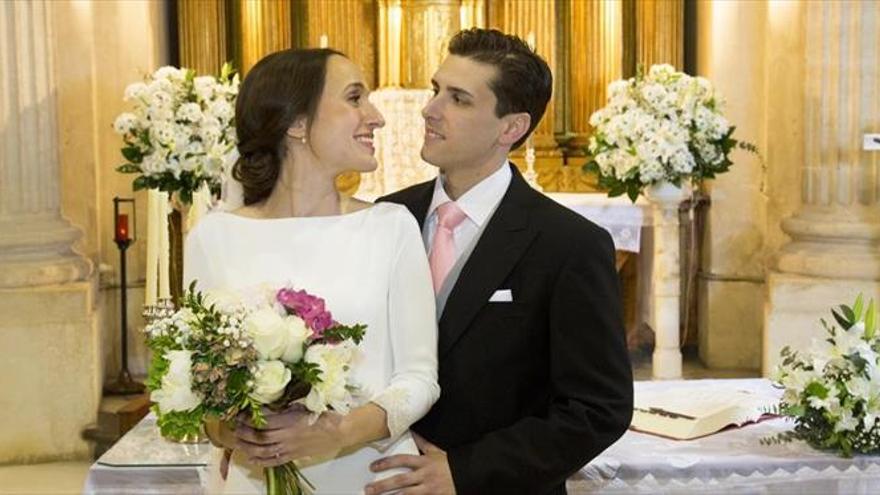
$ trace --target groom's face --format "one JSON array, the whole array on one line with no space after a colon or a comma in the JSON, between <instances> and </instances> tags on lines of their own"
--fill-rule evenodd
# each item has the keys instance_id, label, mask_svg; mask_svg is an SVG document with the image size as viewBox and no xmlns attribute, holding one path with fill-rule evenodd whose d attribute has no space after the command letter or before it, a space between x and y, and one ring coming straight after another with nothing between
<instances>
[{"instance_id":1,"label":"groom's face","mask_svg":"<svg viewBox=\"0 0 880 495\"><path fill-rule=\"evenodd\" d=\"M495 115L496 98L489 84L496 76L496 70L493 66L455 55L451 55L446 58L432 78L434 95L422 112L425 122L425 139L421 154L423 159L445 171L482 166L495 155L503 126L502 120Z\"/></svg>"}]
</instances>

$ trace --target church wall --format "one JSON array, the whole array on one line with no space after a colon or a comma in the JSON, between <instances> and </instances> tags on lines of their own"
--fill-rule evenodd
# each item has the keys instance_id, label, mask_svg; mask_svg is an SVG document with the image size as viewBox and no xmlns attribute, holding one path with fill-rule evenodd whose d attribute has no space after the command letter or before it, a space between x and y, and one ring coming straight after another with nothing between
<instances>
[{"instance_id":1,"label":"church wall","mask_svg":"<svg viewBox=\"0 0 880 495\"><path fill-rule=\"evenodd\" d=\"M113 241L113 196L134 197L137 205L137 240L128 250L129 368L135 375L146 370L146 354L140 330L142 326L140 313L143 302L143 278L145 271L146 194L132 192L131 176L117 173L114 168L122 163L120 137L113 132L112 124L116 116L129 108L122 98L125 87L158 67L169 63L167 6L165 2L142 1L108 2L87 2L72 0L53 1L57 39L56 76L58 81L59 131L62 183L62 209L64 214L85 232L77 249L91 259L99 269L98 323L102 340L104 374L107 380L114 379L119 370L120 350L119 252Z\"/></svg>"}]
</instances>

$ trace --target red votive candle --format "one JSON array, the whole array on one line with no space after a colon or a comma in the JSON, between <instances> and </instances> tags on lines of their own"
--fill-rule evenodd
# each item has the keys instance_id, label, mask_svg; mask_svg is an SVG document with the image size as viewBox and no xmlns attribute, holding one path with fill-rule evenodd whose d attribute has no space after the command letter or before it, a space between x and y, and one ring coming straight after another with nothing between
<instances>
[{"instance_id":1,"label":"red votive candle","mask_svg":"<svg viewBox=\"0 0 880 495\"><path fill-rule=\"evenodd\" d=\"M122 242L130 240L129 233L128 214L119 214L117 218L115 236L115 240Z\"/></svg>"}]
</instances>

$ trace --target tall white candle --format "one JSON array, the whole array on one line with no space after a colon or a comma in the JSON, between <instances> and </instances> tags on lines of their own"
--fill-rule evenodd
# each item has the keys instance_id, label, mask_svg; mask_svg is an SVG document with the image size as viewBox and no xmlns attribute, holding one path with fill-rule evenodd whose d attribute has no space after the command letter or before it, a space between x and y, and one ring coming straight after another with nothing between
<instances>
[{"instance_id":1,"label":"tall white candle","mask_svg":"<svg viewBox=\"0 0 880 495\"><path fill-rule=\"evenodd\" d=\"M169 262L170 246L168 230L169 198L168 193L164 192L159 192L159 240L159 261L158 265L159 273L159 298L170 298Z\"/></svg>"},{"instance_id":2,"label":"tall white candle","mask_svg":"<svg viewBox=\"0 0 880 495\"><path fill-rule=\"evenodd\" d=\"M536 40L535 33L533 32L529 32L527 36L527 45L533 50L535 50L536 44Z\"/></svg>"},{"instance_id":3,"label":"tall white candle","mask_svg":"<svg viewBox=\"0 0 880 495\"><path fill-rule=\"evenodd\" d=\"M157 286L159 243L158 192L150 188L147 192L147 244L146 263L145 286L145 305L150 306L155 305L157 294L156 290Z\"/></svg>"},{"instance_id":4,"label":"tall white candle","mask_svg":"<svg viewBox=\"0 0 880 495\"><path fill-rule=\"evenodd\" d=\"M328 48L329 44L329 40L327 34L325 33L320 36L319 43L319 47L322 48Z\"/></svg>"}]
</instances>

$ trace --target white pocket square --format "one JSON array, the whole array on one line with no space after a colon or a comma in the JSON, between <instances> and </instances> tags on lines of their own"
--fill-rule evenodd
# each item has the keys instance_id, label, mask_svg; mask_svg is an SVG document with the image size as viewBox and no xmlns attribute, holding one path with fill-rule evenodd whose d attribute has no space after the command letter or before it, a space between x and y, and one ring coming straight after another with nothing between
<instances>
[{"instance_id":1,"label":"white pocket square","mask_svg":"<svg viewBox=\"0 0 880 495\"><path fill-rule=\"evenodd\" d=\"M509 289L500 289L495 291L489 299L489 302L513 302L512 291Z\"/></svg>"}]
</instances>

